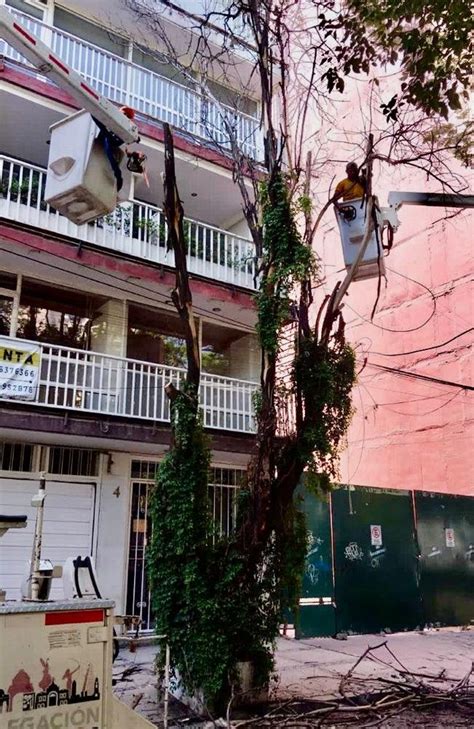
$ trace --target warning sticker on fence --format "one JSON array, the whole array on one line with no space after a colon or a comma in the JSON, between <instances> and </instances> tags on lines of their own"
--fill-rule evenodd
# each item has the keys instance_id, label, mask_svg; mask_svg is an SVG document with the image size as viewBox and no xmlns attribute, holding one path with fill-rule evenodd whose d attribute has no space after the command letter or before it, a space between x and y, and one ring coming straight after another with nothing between
<instances>
[{"instance_id":1,"label":"warning sticker on fence","mask_svg":"<svg viewBox=\"0 0 474 729\"><path fill-rule=\"evenodd\" d=\"M41 356L40 345L33 344L28 342L14 341L0 337L0 398L31 400L35 399L38 384Z\"/></svg>"},{"instance_id":2,"label":"warning sticker on fence","mask_svg":"<svg viewBox=\"0 0 474 729\"><path fill-rule=\"evenodd\" d=\"M370 525L371 541L371 546L382 546L382 527L379 525Z\"/></svg>"},{"instance_id":3,"label":"warning sticker on fence","mask_svg":"<svg viewBox=\"0 0 474 729\"><path fill-rule=\"evenodd\" d=\"M455 546L455 540L454 529L452 528L445 528L445 533L446 547L450 548L454 548Z\"/></svg>"}]
</instances>

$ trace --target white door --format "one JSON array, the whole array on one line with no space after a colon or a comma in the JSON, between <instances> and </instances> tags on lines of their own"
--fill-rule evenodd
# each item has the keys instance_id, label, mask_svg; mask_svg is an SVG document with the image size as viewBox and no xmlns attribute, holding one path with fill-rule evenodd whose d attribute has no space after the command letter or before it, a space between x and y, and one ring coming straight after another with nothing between
<instances>
[{"instance_id":1,"label":"white door","mask_svg":"<svg viewBox=\"0 0 474 729\"><path fill-rule=\"evenodd\" d=\"M96 485L92 483L47 481L44 518L42 557L50 560L55 565L63 565L68 556L93 555L94 533L94 518ZM31 506L31 498L38 490L39 480L13 479L0 479L0 514L12 515L17 514L27 515L28 521L26 528L9 530L0 540L0 586L7 591L7 599L19 599L21 583L28 568L27 564L31 558L36 514L36 509ZM61 579L54 579L50 598L63 599L63 592Z\"/></svg>"}]
</instances>

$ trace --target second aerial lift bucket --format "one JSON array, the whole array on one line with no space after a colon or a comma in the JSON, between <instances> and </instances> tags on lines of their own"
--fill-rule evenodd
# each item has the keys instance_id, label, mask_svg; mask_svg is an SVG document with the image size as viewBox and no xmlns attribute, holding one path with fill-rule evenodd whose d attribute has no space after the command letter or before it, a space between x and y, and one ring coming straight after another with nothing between
<instances>
[{"instance_id":1,"label":"second aerial lift bucket","mask_svg":"<svg viewBox=\"0 0 474 729\"><path fill-rule=\"evenodd\" d=\"M51 135L45 194L45 201L70 220L78 225L90 222L113 211L120 199L129 200L132 175L122 170L121 164L124 154L118 143L114 143L115 135L111 135L101 129L90 113L81 111L52 125L50 129Z\"/></svg>"},{"instance_id":2,"label":"second aerial lift bucket","mask_svg":"<svg viewBox=\"0 0 474 729\"><path fill-rule=\"evenodd\" d=\"M66 63L4 7L0 4L0 36L45 75L73 97L83 110L53 125L51 129L51 141L45 195L45 200L60 213L78 225L90 222L112 212L120 201L128 198L120 163L124 153L121 147L125 144L139 141L138 129L131 115L119 109L109 100L96 91L88 82ZM119 195L122 186L124 195Z\"/></svg>"}]
</instances>

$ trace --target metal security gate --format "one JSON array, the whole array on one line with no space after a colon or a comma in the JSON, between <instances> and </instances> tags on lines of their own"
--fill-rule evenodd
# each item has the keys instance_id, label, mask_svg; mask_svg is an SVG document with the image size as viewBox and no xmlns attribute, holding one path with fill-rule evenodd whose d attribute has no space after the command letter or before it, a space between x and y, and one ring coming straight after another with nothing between
<instances>
[{"instance_id":1,"label":"metal security gate","mask_svg":"<svg viewBox=\"0 0 474 729\"><path fill-rule=\"evenodd\" d=\"M474 619L474 501L472 497L422 492L418 492L415 496L418 540L420 552L421 580L424 619L427 624L459 625L471 623Z\"/></svg>"},{"instance_id":2,"label":"metal security gate","mask_svg":"<svg viewBox=\"0 0 474 729\"><path fill-rule=\"evenodd\" d=\"M132 494L130 520L130 534L128 568L126 611L127 615L138 615L141 619L141 629L150 630L154 628L151 606L151 601L146 572L146 551L148 538L151 533L151 522L149 514L149 490L153 482L136 480L132 482Z\"/></svg>"},{"instance_id":3,"label":"metal security gate","mask_svg":"<svg viewBox=\"0 0 474 729\"><path fill-rule=\"evenodd\" d=\"M386 629L393 631L416 628L422 621L419 587L417 551L413 517L411 492L366 488L340 487L332 493L333 511L337 618L337 631L352 631L360 633L375 632Z\"/></svg>"},{"instance_id":4,"label":"metal security gate","mask_svg":"<svg viewBox=\"0 0 474 729\"><path fill-rule=\"evenodd\" d=\"M302 493L302 508L306 516L307 538L307 551L302 586L302 593L295 628L297 638L334 635L336 628L334 598L334 590L331 535L330 498L319 497L306 491Z\"/></svg>"},{"instance_id":5,"label":"metal security gate","mask_svg":"<svg viewBox=\"0 0 474 729\"><path fill-rule=\"evenodd\" d=\"M151 520L149 510L149 501L151 490L155 484L158 462L150 461L133 461L131 471L131 498L129 552L126 601L126 612L130 615L138 615L141 619L141 630L154 630L153 614L147 576L146 563L147 544L151 535ZM236 496L244 470L240 469L215 467L211 469L209 489L210 508L220 534L230 533L235 527L236 511Z\"/></svg>"}]
</instances>

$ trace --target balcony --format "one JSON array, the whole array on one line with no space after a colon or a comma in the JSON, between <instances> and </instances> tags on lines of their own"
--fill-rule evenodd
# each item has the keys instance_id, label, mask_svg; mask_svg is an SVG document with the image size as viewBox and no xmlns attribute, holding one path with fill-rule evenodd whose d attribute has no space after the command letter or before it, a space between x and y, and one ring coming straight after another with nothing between
<instances>
[{"instance_id":1,"label":"balcony","mask_svg":"<svg viewBox=\"0 0 474 729\"><path fill-rule=\"evenodd\" d=\"M183 131L198 137L213 146L227 151L231 148L229 129L243 153L256 160L263 159L263 147L259 119L217 102L200 94L193 89L175 82L62 30L47 25L28 15L14 10L15 15L29 31L42 39L58 56L86 79L98 92L120 105L130 106L143 115L162 122L166 122ZM0 53L13 60L29 65L27 61L12 47L0 39Z\"/></svg>"},{"instance_id":2,"label":"balcony","mask_svg":"<svg viewBox=\"0 0 474 729\"><path fill-rule=\"evenodd\" d=\"M178 388L186 373L182 369L50 344L31 342L22 339L4 338L13 347L26 350L25 344L30 344L40 348L39 378L37 388L28 404L42 407L65 410L71 413L89 413L155 422L170 422L169 402L164 387L170 381ZM259 386L252 382L208 374L203 374L201 378L200 399L205 427L249 434L255 432L253 409L253 395ZM9 397L7 392L13 392L11 383L0 376L3 385L0 400L17 401L17 398Z\"/></svg>"},{"instance_id":3,"label":"balcony","mask_svg":"<svg viewBox=\"0 0 474 729\"><path fill-rule=\"evenodd\" d=\"M5 156L0 156L0 217L62 235L69 236L77 240L103 247L121 254L131 255L156 264L174 267L174 253L166 249L167 227L162 210L146 203L132 201L117 208L112 214L90 224L77 226L45 203L44 194L46 179L46 170ZM255 250L252 242L220 229L186 218L185 229L188 245L188 268L191 273L232 285L251 289L255 289Z\"/></svg>"}]
</instances>

